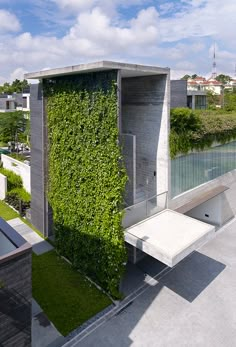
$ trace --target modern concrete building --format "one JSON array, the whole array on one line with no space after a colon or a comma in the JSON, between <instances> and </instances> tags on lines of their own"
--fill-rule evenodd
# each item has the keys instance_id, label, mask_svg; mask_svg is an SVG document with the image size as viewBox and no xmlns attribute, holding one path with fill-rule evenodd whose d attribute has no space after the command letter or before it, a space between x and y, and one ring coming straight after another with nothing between
<instances>
[{"instance_id":1,"label":"modern concrete building","mask_svg":"<svg viewBox=\"0 0 236 347\"><path fill-rule=\"evenodd\" d=\"M185 80L171 80L170 83L170 108L185 107L187 107L187 81Z\"/></svg>"},{"instance_id":2,"label":"modern concrete building","mask_svg":"<svg viewBox=\"0 0 236 347\"><path fill-rule=\"evenodd\" d=\"M0 346L8 346L31 347L31 301L32 297L31 272L31 245L24 240L12 227L2 219L0 217Z\"/></svg>"},{"instance_id":3,"label":"modern concrete building","mask_svg":"<svg viewBox=\"0 0 236 347\"><path fill-rule=\"evenodd\" d=\"M186 80L171 80L170 101L170 106L171 108L182 107L187 107L193 109L206 109L207 107L207 96L206 91L203 90L199 88L194 89L188 84Z\"/></svg>"},{"instance_id":4,"label":"modern concrete building","mask_svg":"<svg viewBox=\"0 0 236 347\"><path fill-rule=\"evenodd\" d=\"M22 93L18 93L14 94L16 99L17 104L16 109L19 110L26 111L30 111L30 90L23 90L23 92Z\"/></svg>"},{"instance_id":5,"label":"modern concrete building","mask_svg":"<svg viewBox=\"0 0 236 347\"><path fill-rule=\"evenodd\" d=\"M30 95L29 90L21 93L14 93L10 95L6 94L0 94L0 112L10 112L18 110L26 111L30 111Z\"/></svg>"},{"instance_id":6,"label":"modern concrete building","mask_svg":"<svg viewBox=\"0 0 236 347\"><path fill-rule=\"evenodd\" d=\"M4 94L2 95L0 95L0 112L11 112L15 110L16 110L16 100L12 95L8 95Z\"/></svg>"},{"instance_id":7,"label":"modern concrete building","mask_svg":"<svg viewBox=\"0 0 236 347\"><path fill-rule=\"evenodd\" d=\"M188 90L187 93L187 107L188 107L194 110L197 109L206 109L207 107L207 95L205 91L198 91Z\"/></svg>"},{"instance_id":8,"label":"modern concrete building","mask_svg":"<svg viewBox=\"0 0 236 347\"><path fill-rule=\"evenodd\" d=\"M123 154L129 181L126 188L126 208L123 223L125 230L125 237L130 253L130 259L135 262L141 257L148 254L170 266L174 265L213 236L216 225L223 224L232 217L233 213L227 205L227 194L232 194L232 189L227 191L225 184L234 186L236 175L235 171L228 173L223 170L219 171L215 170L211 161L208 168L203 168L199 175L206 173L203 180L196 179L186 184L175 178L178 172L183 172L182 178L186 177L186 160L180 163L171 161L169 157L169 146L168 142L169 132L170 88L169 69L156 67L103 61L97 63L87 64L43 71L27 74L25 78L38 79L42 82L75 75L78 79L85 74L95 79L99 77L99 73L112 72L116 75L118 109L117 124L123 145ZM32 223L46 236L50 236L52 232L52 213L46 195L48 164L48 137L46 103L41 85L31 85L31 192L32 196L31 207ZM200 161L198 157L197 162L193 162L193 173ZM190 177L185 178L191 180L195 176L189 172ZM231 166L235 169L235 161ZM213 177L209 174L214 171Z\"/></svg>"},{"instance_id":9,"label":"modern concrete building","mask_svg":"<svg viewBox=\"0 0 236 347\"><path fill-rule=\"evenodd\" d=\"M89 74L115 71L118 94L118 126L121 140L124 144L124 156L129 178L126 195L126 202L128 206L136 203L140 200L166 192L168 188L168 133L169 111L169 69L104 61L96 63L81 65L35 73L27 74L27 78L37 78L43 81L61 76ZM46 150L47 138L45 102L40 86L31 84L31 192L32 196L31 209L32 221L38 229L42 231L45 236L50 235L50 222L48 218L50 214L45 193L45 180L47 169L47 154Z\"/></svg>"}]
</instances>

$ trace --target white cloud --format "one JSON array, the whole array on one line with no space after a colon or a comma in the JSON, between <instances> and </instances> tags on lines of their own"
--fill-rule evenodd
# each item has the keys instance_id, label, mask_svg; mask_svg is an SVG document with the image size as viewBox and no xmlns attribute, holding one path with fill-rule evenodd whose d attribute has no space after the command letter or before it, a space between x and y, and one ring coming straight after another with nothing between
<instances>
[{"instance_id":1,"label":"white cloud","mask_svg":"<svg viewBox=\"0 0 236 347\"><path fill-rule=\"evenodd\" d=\"M67 11L71 13L79 12L93 9L93 8L98 7L102 8L103 12L109 13L114 12L117 8L119 6L126 7L130 7L134 5L136 5L147 4L151 2L151 0L129 0L127 3L127 0L50 0L52 1L58 5L62 10Z\"/></svg>"},{"instance_id":2,"label":"white cloud","mask_svg":"<svg viewBox=\"0 0 236 347\"><path fill-rule=\"evenodd\" d=\"M235 44L235 35L232 29L236 27L236 2L233 0L227 0L223 2L220 0L188 0L183 1L189 5L176 13L174 16L166 18L161 21L161 28L162 36L165 41L174 42L185 38L213 36L217 38L223 39L229 42L231 38L233 40L230 44Z\"/></svg>"},{"instance_id":3,"label":"white cloud","mask_svg":"<svg viewBox=\"0 0 236 347\"><path fill-rule=\"evenodd\" d=\"M24 78L24 74L28 72L28 71L20 67L18 68L16 68L10 75L10 81L14 81L16 79L23 80Z\"/></svg>"},{"instance_id":4,"label":"white cloud","mask_svg":"<svg viewBox=\"0 0 236 347\"><path fill-rule=\"evenodd\" d=\"M140 11L137 17L129 22L126 27L119 27L112 24L111 20L100 8L96 8L89 12L85 12L78 16L77 22L70 30L69 34L62 39L63 43L68 50L84 54L86 56L104 56L113 54L124 54L122 55L132 54L133 50L137 51L138 48L141 54L144 47L146 50L150 46L156 45L159 37L157 28L158 18L158 14L155 8L151 7L147 9Z\"/></svg>"},{"instance_id":5,"label":"white cloud","mask_svg":"<svg viewBox=\"0 0 236 347\"><path fill-rule=\"evenodd\" d=\"M0 20L0 64L5 67L3 72L8 79L24 71L37 71L49 66L53 67L78 64L84 62L107 59L163 66L169 66L175 70L176 75L180 74L193 73L203 74L211 71L212 61L212 45L209 52L209 47L214 41L218 43L217 48L217 71L229 74L233 74L232 65L236 60L236 41L233 28L236 27L236 2L232 0L225 0L222 4L221 0L181 0L176 6L178 10L173 14L174 5L170 0L158 7L160 12L154 7L144 7L153 0L113 0L51 0L60 7L60 16L63 11L74 14L70 28L60 37L49 35L34 35L28 31L18 34L10 34L9 30L20 30L20 23L15 16L6 11L2 11L13 17L8 21ZM141 11L129 18L122 16L119 7L128 7L134 5L144 5ZM4 33L1 29L5 26Z\"/></svg>"},{"instance_id":6,"label":"white cloud","mask_svg":"<svg viewBox=\"0 0 236 347\"><path fill-rule=\"evenodd\" d=\"M3 10L0 9L0 33L12 32L16 32L20 30L21 27L19 22L16 16L15 15L10 13L9 11Z\"/></svg>"}]
</instances>

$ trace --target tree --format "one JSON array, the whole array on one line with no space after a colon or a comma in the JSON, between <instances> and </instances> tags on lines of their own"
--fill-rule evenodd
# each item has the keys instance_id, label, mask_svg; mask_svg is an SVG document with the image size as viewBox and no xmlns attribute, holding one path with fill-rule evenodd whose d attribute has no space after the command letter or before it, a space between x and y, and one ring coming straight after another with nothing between
<instances>
[{"instance_id":1,"label":"tree","mask_svg":"<svg viewBox=\"0 0 236 347\"><path fill-rule=\"evenodd\" d=\"M16 111L12 112L0 113L0 129L1 139L3 142L7 142L11 141L16 143L19 141L26 141L27 137L25 132L27 132L29 119L25 116L25 112L21 111Z\"/></svg>"},{"instance_id":2,"label":"tree","mask_svg":"<svg viewBox=\"0 0 236 347\"><path fill-rule=\"evenodd\" d=\"M191 78L191 76L187 74L185 75L180 79L183 80L189 80L187 79Z\"/></svg>"},{"instance_id":3,"label":"tree","mask_svg":"<svg viewBox=\"0 0 236 347\"><path fill-rule=\"evenodd\" d=\"M201 128L201 120L198 114L193 112L191 109L187 108L175 108L171 110L170 124L171 122L171 130L177 133L178 134L183 134L187 135L188 132L194 132Z\"/></svg>"},{"instance_id":4,"label":"tree","mask_svg":"<svg viewBox=\"0 0 236 347\"><path fill-rule=\"evenodd\" d=\"M216 107L217 106L221 104L220 100L220 96L216 94L211 90L207 90L207 105L209 109L215 109Z\"/></svg>"},{"instance_id":5,"label":"tree","mask_svg":"<svg viewBox=\"0 0 236 347\"><path fill-rule=\"evenodd\" d=\"M199 76L196 74L191 75L187 74L185 75L180 79L183 80L194 79Z\"/></svg>"},{"instance_id":6,"label":"tree","mask_svg":"<svg viewBox=\"0 0 236 347\"><path fill-rule=\"evenodd\" d=\"M218 81L225 85L226 84L232 80L232 78L228 75L221 74L217 76L216 79Z\"/></svg>"},{"instance_id":7,"label":"tree","mask_svg":"<svg viewBox=\"0 0 236 347\"><path fill-rule=\"evenodd\" d=\"M25 78L21 83L22 90L29 88L30 86L28 83L28 82Z\"/></svg>"},{"instance_id":8,"label":"tree","mask_svg":"<svg viewBox=\"0 0 236 347\"><path fill-rule=\"evenodd\" d=\"M12 90L15 92L21 92L22 90L22 82L18 79L16 79L16 80L12 82Z\"/></svg>"},{"instance_id":9,"label":"tree","mask_svg":"<svg viewBox=\"0 0 236 347\"><path fill-rule=\"evenodd\" d=\"M4 86L0 86L0 92L3 93L11 94L12 92L11 85L7 82L6 82L2 85Z\"/></svg>"},{"instance_id":10,"label":"tree","mask_svg":"<svg viewBox=\"0 0 236 347\"><path fill-rule=\"evenodd\" d=\"M11 83L13 84L11 84L7 82L0 86L0 93L2 93L11 94L15 92L19 93L23 91L23 89L25 89L29 87L27 80L20 81L19 79L14 79L16 80Z\"/></svg>"},{"instance_id":11,"label":"tree","mask_svg":"<svg viewBox=\"0 0 236 347\"><path fill-rule=\"evenodd\" d=\"M230 91L225 90L224 95L224 106L227 111L236 111L236 90Z\"/></svg>"}]
</instances>

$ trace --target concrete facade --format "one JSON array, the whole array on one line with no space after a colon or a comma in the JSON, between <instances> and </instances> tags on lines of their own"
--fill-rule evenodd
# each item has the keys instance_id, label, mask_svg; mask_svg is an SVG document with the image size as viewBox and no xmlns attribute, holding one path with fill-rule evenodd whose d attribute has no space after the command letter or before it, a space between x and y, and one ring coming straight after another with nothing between
<instances>
[{"instance_id":1,"label":"concrete facade","mask_svg":"<svg viewBox=\"0 0 236 347\"><path fill-rule=\"evenodd\" d=\"M207 96L206 92L202 91L196 91L188 90L187 93L187 107L188 107L194 110L197 109L206 109L207 105Z\"/></svg>"},{"instance_id":2,"label":"concrete facade","mask_svg":"<svg viewBox=\"0 0 236 347\"><path fill-rule=\"evenodd\" d=\"M10 95L11 96L6 95L2 95L0 98L0 112L11 112L15 110L16 110L16 102L15 98Z\"/></svg>"},{"instance_id":3,"label":"concrete facade","mask_svg":"<svg viewBox=\"0 0 236 347\"><path fill-rule=\"evenodd\" d=\"M222 193L217 197L215 197L195 208L187 213L188 215L206 222L212 223L216 225L222 225L224 224L236 215L235 204L232 203L232 195L236 195L236 169L217 178L188 191L174 198L169 200L168 208L175 210L186 204L190 204L192 200L201 197L205 193L210 192L211 190L223 185L229 188L229 189Z\"/></svg>"},{"instance_id":4,"label":"concrete facade","mask_svg":"<svg viewBox=\"0 0 236 347\"><path fill-rule=\"evenodd\" d=\"M165 97L167 80L166 76L148 76L122 79L122 133L135 135L136 141L136 161L135 165L136 177L136 185L134 195L134 200L131 205L137 202L141 199L145 200L156 195L167 191L168 187L168 181L164 178L168 177L168 169L165 164L168 159L167 145L168 141L168 114L168 106Z\"/></svg>"},{"instance_id":5,"label":"concrete facade","mask_svg":"<svg viewBox=\"0 0 236 347\"><path fill-rule=\"evenodd\" d=\"M30 106L32 110L31 117L31 219L36 228L45 234L46 234L44 221L45 219L45 205L44 182L44 172L43 161L44 153L43 130L43 121L42 117L43 113L43 100L42 95L41 86L36 84L31 84L31 104Z\"/></svg>"},{"instance_id":6,"label":"concrete facade","mask_svg":"<svg viewBox=\"0 0 236 347\"><path fill-rule=\"evenodd\" d=\"M200 90L192 90L188 88L188 85L186 80L171 80L170 87L170 91L171 99L170 106L171 108L184 107L188 107L192 109L206 109L207 103L207 98L206 91Z\"/></svg>"},{"instance_id":7,"label":"concrete facade","mask_svg":"<svg viewBox=\"0 0 236 347\"><path fill-rule=\"evenodd\" d=\"M22 178L23 184L23 186L30 194L31 190L31 182L30 166L26 164L8 156L3 154L1 154L1 159L4 168L9 170L13 172Z\"/></svg>"},{"instance_id":8,"label":"concrete facade","mask_svg":"<svg viewBox=\"0 0 236 347\"><path fill-rule=\"evenodd\" d=\"M6 196L7 190L7 177L2 174L0 174L0 200L4 200Z\"/></svg>"},{"instance_id":9,"label":"concrete facade","mask_svg":"<svg viewBox=\"0 0 236 347\"><path fill-rule=\"evenodd\" d=\"M171 99L170 106L171 108L182 107L187 107L187 81L185 80L171 80L170 83L170 101Z\"/></svg>"},{"instance_id":10,"label":"concrete facade","mask_svg":"<svg viewBox=\"0 0 236 347\"><path fill-rule=\"evenodd\" d=\"M21 93L14 93L11 95L6 94L0 95L0 112L10 112L18 110L26 111L30 111L30 93L28 92L25 92Z\"/></svg>"},{"instance_id":11,"label":"concrete facade","mask_svg":"<svg viewBox=\"0 0 236 347\"><path fill-rule=\"evenodd\" d=\"M169 101L169 69L104 61L95 63L28 74L25 78L39 78L43 80L48 78L74 74L78 79L81 73L90 73L108 71L115 71L117 75L118 95L118 127L124 140L124 157L127 165L127 169L130 179L127 185L127 192L126 203L131 206L135 201L138 184L146 186L143 199L168 190L168 167ZM31 221L46 237L51 234L51 214L46 197L47 175L47 117L45 103L40 86L31 85L31 165ZM135 135L136 143L132 140Z\"/></svg>"}]
</instances>

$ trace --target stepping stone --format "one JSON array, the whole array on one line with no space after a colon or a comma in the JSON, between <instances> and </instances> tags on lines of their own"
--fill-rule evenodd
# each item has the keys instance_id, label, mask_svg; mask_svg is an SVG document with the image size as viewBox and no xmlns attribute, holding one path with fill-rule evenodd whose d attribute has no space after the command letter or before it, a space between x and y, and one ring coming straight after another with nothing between
<instances>
[{"instance_id":1,"label":"stepping stone","mask_svg":"<svg viewBox=\"0 0 236 347\"><path fill-rule=\"evenodd\" d=\"M54 248L51 244L46 241L41 237L32 229L18 218L15 218L15 219L8 221L8 224L12 226L16 231L19 234L29 243L33 246L33 250L35 254L39 255L45 253L54 249Z\"/></svg>"}]
</instances>

